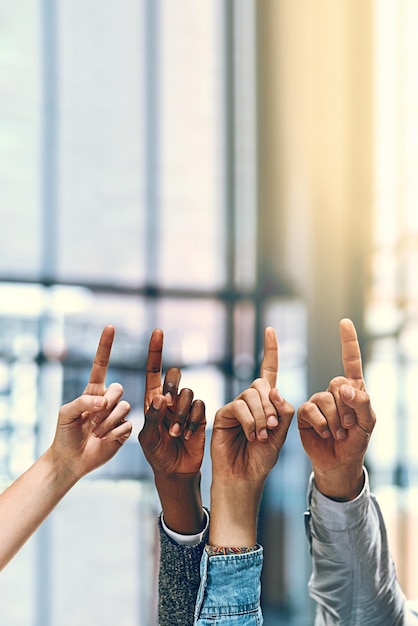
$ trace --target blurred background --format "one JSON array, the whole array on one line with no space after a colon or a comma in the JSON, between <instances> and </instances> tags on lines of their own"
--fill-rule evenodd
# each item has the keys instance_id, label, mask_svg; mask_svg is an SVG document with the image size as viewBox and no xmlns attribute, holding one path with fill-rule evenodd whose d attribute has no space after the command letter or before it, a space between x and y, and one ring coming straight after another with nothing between
<instances>
[{"instance_id":1,"label":"blurred background","mask_svg":"<svg viewBox=\"0 0 418 626\"><path fill-rule=\"evenodd\" d=\"M216 409L241 391L258 374L264 326L275 325L280 343L279 389L296 407L342 372L338 328L341 317L351 317L357 326L365 363L366 381L379 419L367 459L373 487L383 506L400 581L408 597L418 597L417 553L418 467L415 388L418 377L418 4L413 0L291 0L118 0L0 0L0 486L4 488L42 453L52 440L59 406L83 391L102 326L111 322L117 330L108 379L123 382L135 431L121 453L74 488L0 576L0 623L12 626L154 626L158 558L155 520L159 507L151 477L136 440L142 424L143 373L150 330L158 326L165 330L164 367L182 366L182 382L207 402L209 429ZM294 422L278 463L266 486L260 517L260 541L267 547L263 577L263 606L267 625L312 625L313 607L306 592L311 563L303 523L309 464L303 452ZM203 471L204 502L209 505L210 465L206 456Z\"/></svg>"}]
</instances>

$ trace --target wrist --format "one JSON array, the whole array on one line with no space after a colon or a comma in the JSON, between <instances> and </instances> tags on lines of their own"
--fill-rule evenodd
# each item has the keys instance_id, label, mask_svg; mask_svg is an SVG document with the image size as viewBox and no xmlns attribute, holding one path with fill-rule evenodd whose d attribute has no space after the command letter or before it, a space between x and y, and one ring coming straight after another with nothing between
<instances>
[{"instance_id":1,"label":"wrist","mask_svg":"<svg viewBox=\"0 0 418 626\"><path fill-rule=\"evenodd\" d=\"M201 477L200 472L196 474L155 474L155 483L161 503L165 523L169 529L177 533L187 535L193 535L199 533L204 528L205 520L205 514L203 510L200 488L200 481Z\"/></svg>"},{"instance_id":2,"label":"wrist","mask_svg":"<svg viewBox=\"0 0 418 626\"><path fill-rule=\"evenodd\" d=\"M355 499L361 492L364 486L365 478L363 468L363 463L358 463L345 465L331 470L324 471L313 468L314 476L314 481L317 489L325 496L333 500L341 502L347 502Z\"/></svg>"},{"instance_id":3,"label":"wrist","mask_svg":"<svg viewBox=\"0 0 418 626\"><path fill-rule=\"evenodd\" d=\"M78 481L82 477L70 463L58 453L54 449L51 445L41 456L38 461L44 465L47 478L46 482L48 481L63 494L70 490Z\"/></svg>"},{"instance_id":4,"label":"wrist","mask_svg":"<svg viewBox=\"0 0 418 626\"><path fill-rule=\"evenodd\" d=\"M242 547L238 546L236 547L232 547L214 546L206 543L205 549L209 557L214 556L221 556L232 555L247 554L259 549L259 546L256 544L252 546L248 546Z\"/></svg>"}]
</instances>

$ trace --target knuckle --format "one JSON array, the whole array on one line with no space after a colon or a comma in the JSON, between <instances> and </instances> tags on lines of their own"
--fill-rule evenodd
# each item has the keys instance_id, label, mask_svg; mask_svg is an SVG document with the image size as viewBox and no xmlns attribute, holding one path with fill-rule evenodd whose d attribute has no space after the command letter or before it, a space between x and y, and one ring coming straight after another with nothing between
<instances>
[{"instance_id":1,"label":"knuckle","mask_svg":"<svg viewBox=\"0 0 418 626\"><path fill-rule=\"evenodd\" d=\"M297 413L298 417L302 418L307 416L310 412L311 408L311 403L309 402L305 402L299 406Z\"/></svg>"},{"instance_id":2,"label":"knuckle","mask_svg":"<svg viewBox=\"0 0 418 626\"><path fill-rule=\"evenodd\" d=\"M266 388L270 388L270 386L266 380L260 377L256 379L251 383L250 388L263 390Z\"/></svg>"},{"instance_id":3,"label":"knuckle","mask_svg":"<svg viewBox=\"0 0 418 626\"><path fill-rule=\"evenodd\" d=\"M245 398L240 397L233 401L233 405L234 407L237 411L241 411L243 409L247 406L247 404L244 399Z\"/></svg>"},{"instance_id":4,"label":"knuckle","mask_svg":"<svg viewBox=\"0 0 418 626\"><path fill-rule=\"evenodd\" d=\"M124 389L121 383L117 382L115 382L110 385L110 386L113 392L117 393L121 395L123 394L124 390Z\"/></svg>"},{"instance_id":5,"label":"knuckle","mask_svg":"<svg viewBox=\"0 0 418 626\"><path fill-rule=\"evenodd\" d=\"M167 371L165 376L164 383L168 385L175 386L179 382L181 375L179 368L175 367L170 367Z\"/></svg>"},{"instance_id":6,"label":"knuckle","mask_svg":"<svg viewBox=\"0 0 418 626\"><path fill-rule=\"evenodd\" d=\"M183 388L180 393L180 398L189 401L191 401L194 395L193 391L189 388Z\"/></svg>"},{"instance_id":7,"label":"knuckle","mask_svg":"<svg viewBox=\"0 0 418 626\"><path fill-rule=\"evenodd\" d=\"M364 392L364 395L362 394L361 402L365 405L371 407L371 400L369 394L366 392Z\"/></svg>"},{"instance_id":8,"label":"knuckle","mask_svg":"<svg viewBox=\"0 0 418 626\"><path fill-rule=\"evenodd\" d=\"M253 387L249 387L251 388L248 388L243 392L242 393L238 399L241 399L246 402L250 402L250 401L255 398L259 396L258 391Z\"/></svg>"},{"instance_id":9,"label":"knuckle","mask_svg":"<svg viewBox=\"0 0 418 626\"><path fill-rule=\"evenodd\" d=\"M294 415L295 411L295 408L290 403L286 403L284 407L280 411L281 415L290 417Z\"/></svg>"},{"instance_id":10,"label":"knuckle","mask_svg":"<svg viewBox=\"0 0 418 626\"><path fill-rule=\"evenodd\" d=\"M347 384L348 381L347 380L344 376L337 376L332 379L329 384L329 388L334 388L332 389L339 387L343 384Z\"/></svg>"},{"instance_id":11,"label":"knuckle","mask_svg":"<svg viewBox=\"0 0 418 626\"><path fill-rule=\"evenodd\" d=\"M333 395L331 392L327 391L322 391L314 394L311 398L309 404L312 404L325 403L333 399Z\"/></svg>"}]
</instances>

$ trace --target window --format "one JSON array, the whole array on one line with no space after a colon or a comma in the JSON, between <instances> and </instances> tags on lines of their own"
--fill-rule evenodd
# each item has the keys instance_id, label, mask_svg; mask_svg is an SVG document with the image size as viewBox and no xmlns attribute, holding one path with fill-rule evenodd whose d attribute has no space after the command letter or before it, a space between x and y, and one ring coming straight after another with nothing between
<instances>
[{"instance_id":1,"label":"window","mask_svg":"<svg viewBox=\"0 0 418 626\"><path fill-rule=\"evenodd\" d=\"M2 574L3 601L0 610L0 622L66 626L89 623L149 626L155 614L155 518L159 506L149 472L136 440L142 421L143 373L150 330L161 325L167 337L163 364L183 366L183 383L205 399L209 419L256 375L265 324L280 326L283 378L298 402L305 383L305 311L302 302L275 286L263 291L259 289L261 251L256 247L261 226L256 207L256 146L254 2L237 11L221 2L130 0L114 3L44 0L5 5L0 10L4 33L0 50L0 76L5 87L0 105L0 196L3 224L0 234L0 473L4 486L25 469L51 441L59 406L83 390L102 325L113 322L117 330L108 381L121 380L131 405L135 433L118 456L76 486ZM300 538L293 535L286 507L303 508L305 484L289 492L293 456L302 454L291 432L284 463L288 486L273 472L265 503L283 520L289 546L302 550ZM290 595L291 604L304 580L289 548L286 579L280 582L287 603L289 586L299 580ZM207 454L204 471L204 500L208 504L210 468ZM25 602L16 602L16 588Z\"/></svg>"},{"instance_id":2,"label":"window","mask_svg":"<svg viewBox=\"0 0 418 626\"><path fill-rule=\"evenodd\" d=\"M375 195L374 248L370 258L370 283L367 297L366 318L370 339L368 348L369 356L366 374L370 393L378 419L369 454L373 482L380 490L400 582L407 596L412 597L417 594L418 582L412 560L415 550L413 529L417 515L415 494L418 481L418 459L414 444L416 435L415 396L418 350L417 294L418 284L416 279L418 230L416 204L418 151L417 134L418 130L416 77L418 58L416 42L416 26L417 8L414 2L407 1L397 4L385 1L374 3L375 19Z\"/></svg>"}]
</instances>

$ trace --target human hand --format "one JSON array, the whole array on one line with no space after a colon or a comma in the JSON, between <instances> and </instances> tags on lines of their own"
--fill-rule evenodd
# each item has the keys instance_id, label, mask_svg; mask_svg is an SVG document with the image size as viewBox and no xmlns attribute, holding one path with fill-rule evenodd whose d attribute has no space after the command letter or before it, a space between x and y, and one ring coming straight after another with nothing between
<instances>
[{"instance_id":1,"label":"human hand","mask_svg":"<svg viewBox=\"0 0 418 626\"><path fill-rule=\"evenodd\" d=\"M282 398L275 386L278 372L278 345L276 332L270 327L265 330L264 345L264 354L259 377L252 385L216 413L211 442L212 472L210 544L226 546L251 545L255 543L257 514L262 491L265 480L277 461L279 453L285 441L294 411L293 407Z\"/></svg>"},{"instance_id":2,"label":"human hand","mask_svg":"<svg viewBox=\"0 0 418 626\"><path fill-rule=\"evenodd\" d=\"M278 345L276 332L270 327L265 330L264 345L264 354L260 371L260 377L232 401L217 411L215 419L211 443L211 451L214 481L218 478L224 483L230 480L236 483L236 479L246 481L264 481L266 477L276 462L281 448L283 446L294 411L293 407L282 399L276 387L278 368Z\"/></svg>"},{"instance_id":3,"label":"human hand","mask_svg":"<svg viewBox=\"0 0 418 626\"><path fill-rule=\"evenodd\" d=\"M349 500L355 498L361 491L364 480L362 468L369 441L376 419L365 384L363 376L361 355L355 328L351 320L343 319L340 323L340 332L344 375L332 379L326 391L315 394L298 409L298 425L303 446L311 460L316 484L320 491L331 498L338 500Z\"/></svg>"},{"instance_id":4,"label":"human hand","mask_svg":"<svg viewBox=\"0 0 418 626\"><path fill-rule=\"evenodd\" d=\"M105 382L115 331L112 326L107 326L103 329L93 363L88 383L82 395L71 402L61 407L54 439L50 449L55 459L67 473L73 474L76 480L102 465L113 457L130 435L133 426L125 420L130 410L130 405L125 401L121 401L123 387L118 383L113 383L106 389Z\"/></svg>"},{"instance_id":5,"label":"human hand","mask_svg":"<svg viewBox=\"0 0 418 626\"><path fill-rule=\"evenodd\" d=\"M146 374L146 385L144 399L145 423L139 435L139 441L145 456L153 471L166 523L170 529L183 534L193 534L201 531L203 512L200 491L200 470L204 452L206 419L204 402L200 400L193 400L193 391L186 388L179 391L181 373L178 368L171 368L167 371L163 385L161 376L162 364L163 332L159 329L155 329L150 337Z\"/></svg>"}]
</instances>

